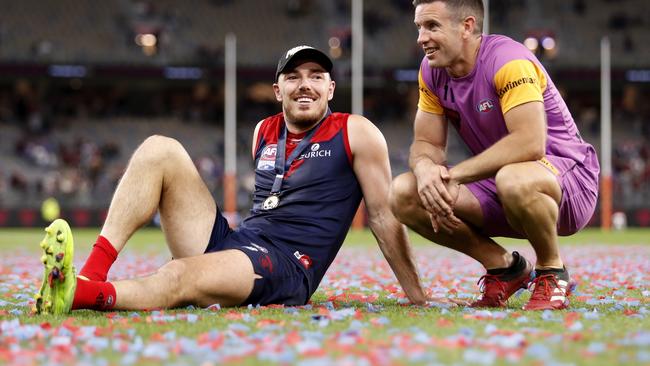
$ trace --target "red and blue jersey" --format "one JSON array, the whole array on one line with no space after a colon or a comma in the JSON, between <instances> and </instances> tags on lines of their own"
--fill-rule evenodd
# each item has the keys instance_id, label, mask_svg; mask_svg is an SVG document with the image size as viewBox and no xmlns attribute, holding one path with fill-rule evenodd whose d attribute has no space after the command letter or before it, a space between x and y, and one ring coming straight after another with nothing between
<instances>
[{"instance_id":1,"label":"red and blue jersey","mask_svg":"<svg viewBox=\"0 0 650 366\"><path fill-rule=\"evenodd\" d=\"M316 289L339 250L349 229L362 197L361 188L352 167L352 157L347 134L348 113L332 113L321 124L302 153L292 162L283 179L278 208L268 210L262 209L262 203L269 196L275 177L275 161L279 132L285 122L281 113L264 120L259 129L255 149L255 186L251 215L243 221L241 228L257 233L294 260L305 272L309 281L310 297ZM303 136L287 134L286 157L291 154Z\"/></svg>"}]
</instances>

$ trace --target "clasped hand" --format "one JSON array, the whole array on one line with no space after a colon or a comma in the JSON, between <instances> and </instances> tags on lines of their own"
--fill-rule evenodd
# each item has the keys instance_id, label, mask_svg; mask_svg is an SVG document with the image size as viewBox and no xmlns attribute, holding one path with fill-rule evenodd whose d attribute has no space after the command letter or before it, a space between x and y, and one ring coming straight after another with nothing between
<instances>
[{"instance_id":1,"label":"clasped hand","mask_svg":"<svg viewBox=\"0 0 650 366\"><path fill-rule=\"evenodd\" d=\"M425 209L429 214L431 222L434 232L438 233L441 228L450 235L463 222L454 215L453 208L458 198L460 185L452 179L447 168L444 166L436 164L429 160L426 160L419 163L414 170L417 182L418 194Z\"/></svg>"}]
</instances>

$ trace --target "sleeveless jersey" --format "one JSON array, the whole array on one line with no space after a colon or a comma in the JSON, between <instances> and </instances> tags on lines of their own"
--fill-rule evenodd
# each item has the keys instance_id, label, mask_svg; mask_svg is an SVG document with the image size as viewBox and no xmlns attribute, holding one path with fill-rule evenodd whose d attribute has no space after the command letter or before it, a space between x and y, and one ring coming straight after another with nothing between
<instances>
[{"instance_id":1,"label":"sleeveless jersey","mask_svg":"<svg viewBox=\"0 0 650 366\"><path fill-rule=\"evenodd\" d=\"M431 68L428 64L426 57L422 61L419 74L419 96L418 108L429 113L444 114L474 155L480 153L508 134L504 114L515 106L528 102L537 101L543 102L546 110L547 124L546 155L558 158L553 160L561 171L567 171L577 164L586 168L586 172L597 181L599 166L595 149L582 139L567 106L544 68L536 57L523 45L505 36L497 35L483 35L479 51L474 69L468 75L458 78L451 77L444 68ZM557 175L557 169L546 159L542 159L542 163Z\"/></svg>"},{"instance_id":2,"label":"sleeveless jersey","mask_svg":"<svg viewBox=\"0 0 650 366\"><path fill-rule=\"evenodd\" d=\"M284 121L282 113L264 119L259 129L255 152L255 186L251 215L243 221L241 228L254 232L265 239L295 261L305 273L309 281L310 297L316 289L340 248L360 203L362 192L352 167L352 158L347 133L348 114L332 113L320 125L305 149L292 163L283 180L278 208L263 211L262 203L269 196L275 177L275 158L279 133ZM295 146L290 146L290 136L287 136L287 158Z\"/></svg>"}]
</instances>

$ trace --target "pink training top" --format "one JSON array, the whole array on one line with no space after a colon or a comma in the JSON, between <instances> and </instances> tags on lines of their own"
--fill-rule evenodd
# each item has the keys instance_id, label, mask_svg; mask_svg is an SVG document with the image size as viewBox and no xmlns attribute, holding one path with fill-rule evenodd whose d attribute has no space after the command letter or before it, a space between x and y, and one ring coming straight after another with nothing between
<instances>
[{"instance_id":1,"label":"pink training top","mask_svg":"<svg viewBox=\"0 0 650 366\"><path fill-rule=\"evenodd\" d=\"M503 115L515 106L533 101L544 102L547 118L546 156L554 156L553 162L560 166L554 167L546 158L541 161L555 173L567 171L577 164L585 168L592 177L597 178L600 169L594 148L582 139L567 106L544 68L536 57L523 45L505 36L497 35L483 35L476 63L471 73L459 78L452 78L444 68L430 68L425 56L422 61L419 74L419 109L434 114L444 114L458 132L473 154L480 153L509 133Z\"/></svg>"}]
</instances>

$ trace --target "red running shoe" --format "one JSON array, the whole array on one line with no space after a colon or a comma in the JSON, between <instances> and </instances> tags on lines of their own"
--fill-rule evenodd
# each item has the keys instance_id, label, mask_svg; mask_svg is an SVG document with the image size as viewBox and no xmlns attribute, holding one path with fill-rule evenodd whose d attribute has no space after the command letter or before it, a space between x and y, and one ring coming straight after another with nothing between
<instances>
[{"instance_id":1,"label":"red running shoe","mask_svg":"<svg viewBox=\"0 0 650 366\"><path fill-rule=\"evenodd\" d=\"M567 308L569 304L569 297L576 283L559 278L557 274L553 273L548 273L535 278L531 283L529 287L532 293L531 297L528 302L523 308L523 310L558 310Z\"/></svg>"},{"instance_id":2,"label":"red running shoe","mask_svg":"<svg viewBox=\"0 0 650 366\"><path fill-rule=\"evenodd\" d=\"M519 272L514 274L508 274L496 275L486 274L481 277L477 283L481 289L481 296L475 301L470 304L471 307L506 307L508 299L519 289L526 288L534 276L533 272L534 268L532 264L522 256L515 252L525 263L525 267Z\"/></svg>"}]
</instances>

